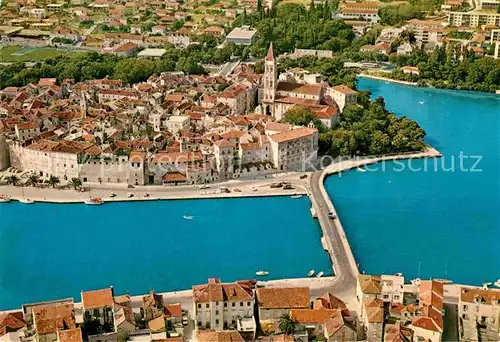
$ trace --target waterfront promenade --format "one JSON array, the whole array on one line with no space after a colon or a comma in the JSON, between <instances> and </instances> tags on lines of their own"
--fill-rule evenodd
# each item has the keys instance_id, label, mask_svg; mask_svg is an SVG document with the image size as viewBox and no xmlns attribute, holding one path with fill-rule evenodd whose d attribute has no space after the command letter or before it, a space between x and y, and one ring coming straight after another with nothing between
<instances>
[{"instance_id":1,"label":"waterfront promenade","mask_svg":"<svg viewBox=\"0 0 500 342\"><path fill-rule=\"evenodd\" d=\"M324 186L324 180L329 175L379 162L400 159L425 158L439 157L441 153L429 147L425 152L365 158L340 161L330 165L321 171L307 173L308 177L301 179L302 173L295 173L279 174L271 178L252 180L235 180L219 184L211 184L209 189L202 189L192 186L166 187L138 187L131 189L96 185L90 192L82 193L72 190L41 189L29 188L24 188L24 196L34 199L38 198L27 191L32 191L34 195L43 196L42 201L63 203L80 202L92 195L109 199L109 193L113 190L117 195L117 199L110 200L132 200L126 197L128 192L134 193L134 200L144 200L143 195L146 190L150 195L149 200L154 199L216 198L223 197L265 196L286 195L301 193L309 195L312 205L320 224L324 239L324 246L330 256L334 273L333 277L315 278L283 279L270 281L258 281L260 286L286 287L295 286L306 286L310 288L311 296L319 296L327 292L333 293L347 303L348 307L355 307L356 277L359 271L347 238L339 218L331 219L327 216L330 211L336 215L334 206ZM190 291L164 293L165 300L185 302L187 306L191 300ZM0 187L0 191L16 198L22 197L22 189L10 186ZM269 188L270 184L279 180L292 182L294 189L288 190ZM219 189L222 185L230 189L231 193L221 193ZM242 191L235 193L235 188Z\"/></svg>"}]
</instances>

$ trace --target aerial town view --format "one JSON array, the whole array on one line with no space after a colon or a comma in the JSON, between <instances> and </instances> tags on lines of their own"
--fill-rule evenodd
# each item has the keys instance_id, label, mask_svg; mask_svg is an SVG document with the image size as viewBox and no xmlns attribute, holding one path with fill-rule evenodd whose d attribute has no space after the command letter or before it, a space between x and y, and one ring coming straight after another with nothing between
<instances>
[{"instance_id":1,"label":"aerial town view","mask_svg":"<svg viewBox=\"0 0 500 342\"><path fill-rule=\"evenodd\" d=\"M379 342L500 341L500 9L499 0L0 0L0 342L110 342L114 341L205 342L375 341Z\"/></svg>"}]
</instances>

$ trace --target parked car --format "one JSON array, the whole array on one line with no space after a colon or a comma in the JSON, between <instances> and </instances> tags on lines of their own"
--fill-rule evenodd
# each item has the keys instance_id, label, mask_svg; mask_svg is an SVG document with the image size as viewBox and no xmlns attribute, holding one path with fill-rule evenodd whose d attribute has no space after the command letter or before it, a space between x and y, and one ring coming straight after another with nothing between
<instances>
[{"instance_id":1,"label":"parked car","mask_svg":"<svg viewBox=\"0 0 500 342\"><path fill-rule=\"evenodd\" d=\"M284 185L280 182L276 183L274 183L270 184L270 188L279 188L283 186Z\"/></svg>"},{"instance_id":2,"label":"parked car","mask_svg":"<svg viewBox=\"0 0 500 342\"><path fill-rule=\"evenodd\" d=\"M329 219L336 219L336 215L332 212L328 212L328 215Z\"/></svg>"},{"instance_id":3,"label":"parked car","mask_svg":"<svg viewBox=\"0 0 500 342\"><path fill-rule=\"evenodd\" d=\"M201 186L200 184L199 189L209 189L210 187L208 185L204 184L202 185Z\"/></svg>"},{"instance_id":4,"label":"parked car","mask_svg":"<svg viewBox=\"0 0 500 342\"><path fill-rule=\"evenodd\" d=\"M293 189L293 186L290 184L285 184L283 187L284 190L289 190Z\"/></svg>"},{"instance_id":5,"label":"parked car","mask_svg":"<svg viewBox=\"0 0 500 342\"><path fill-rule=\"evenodd\" d=\"M299 176L299 179L304 179L308 177L308 175L307 174L303 174Z\"/></svg>"}]
</instances>

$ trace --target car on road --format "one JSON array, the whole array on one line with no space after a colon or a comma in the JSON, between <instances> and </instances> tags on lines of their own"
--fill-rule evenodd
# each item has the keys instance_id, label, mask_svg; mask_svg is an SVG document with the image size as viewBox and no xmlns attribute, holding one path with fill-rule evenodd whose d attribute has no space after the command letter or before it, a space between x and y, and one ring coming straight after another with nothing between
<instances>
[{"instance_id":1,"label":"car on road","mask_svg":"<svg viewBox=\"0 0 500 342\"><path fill-rule=\"evenodd\" d=\"M336 215L332 212L328 212L328 218L334 220L332 219L336 219Z\"/></svg>"},{"instance_id":2,"label":"car on road","mask_svg":"<svg viewBox=\"0 0 500 342\"><path fill-rule=\"evenodd\" d=\"M283 187L284 190L289 190L293 189L293 186L290 184L285 184Z\"/></svg>"},{"instance_id":3,"label":"car on road","mask_svg":"<svg viewBox=\"0 0 500 342\"><path fill-rule=\"evenodd\" d=\"M299 176L299 179L304 179L308 177L308 175L307 174L303 174Z\"/></svg>"},{"instance_id":4,"label":"car on road","mask_svg":"<svg viewBox=\"0 0 500 342\"><path fill-rule=\"evenodd\" d=\"M279 188L283 186L282 182L277 182L279 183L274 183L270 184L270 188Z\"/></svg>"},{"instance_id":5,"label":"car on road","mask_svg":"<svg viewBox=\"0 0 500 342\"><path fill-rule=\"evenodd\" d=\"M208 185L204 184L205 185L201 185L200 184L199 189L209 189L210 187Z\"/></svg>"}]
</instances>

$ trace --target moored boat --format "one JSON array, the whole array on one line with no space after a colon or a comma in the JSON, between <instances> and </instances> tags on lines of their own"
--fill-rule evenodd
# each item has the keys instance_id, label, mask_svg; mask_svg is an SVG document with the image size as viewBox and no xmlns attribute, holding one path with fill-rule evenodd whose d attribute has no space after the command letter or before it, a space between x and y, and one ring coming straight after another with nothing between
<instances>
[{"instance_id":1,"label":"moored boat","mask_svg":"<svg viewBox=\"0 0 500 342\"><path fill-rule=\"evenodd\" d=\"M360 172L366 172L367 170L361 167L359 167L356 169Z\"/></svg>"},{"instance_id":2,"label":"moored boat","mask_svg":"<svg viewBox=\"0 0 500 342\"><path fill-rule=\"evenodd\" d=\"M314 275L315 271L313 268L312 271L311 269L308 273L308 276L311 277Z\"/></svg>"},{"instance_id":3,"label":"moored boat","mask_svg":"<svg viewBox=\"0 0 500 342\"><path fill-rule=\"evenodd\" d=\"M292 195L291 198L296 199L302 198L304 196L299 194L298 194L296 195Z\"/></svg>"},{"instance_id":4,"label":"moored boat","mask_svg":"<svg viewBox=\"0 0 500 342\"><path fill-rule=\"evenodd\" d=\"M193 219L193 216L189 215L184 215L183 218L187 220L189 220Z\"/></svg>"},{"instance_id":5,"label":"moored boat","mask_svg":"<svg viewBox=\"0 0 500 342\"><path fill-rule=\"evenodd\" d=\"M315 276L319 278L323 276L324 272L322 271L321 271Z\"/></svg>"},{"instance_id":6,"label":"moored boat","mask_svg":"<svg viewBox=\"0 0 500 342\"><path fill-rule=\"evenodd\" d=\"M494 286L500 288L500 279L498 279L495 283L494 281Z\"/></svg>"},{"instance_id":7,"label":"moored boat","mask_svg":"<svg viewBox=\"0 0 500 342\"><path fill-rule=\"evenodd\" d=\"M444 279L432 279L435 281L440 282L444 284L452 284L453 282L452 280Z\"/></svg>"},{"instance_id":8,"label":"moored boat","mask_svg":"<svg viewBox=\"0 0 500 342\"><path fill-rule=\"evenodd\" d=\"M19 202L25 204L31 204L35 203L35 201L28 198L23 198L19 199Z\"/></svg>"},{"instance_id":9,"label":"moored boat","mask_svg":"<svg viewBox=\"0 0 500 342\"><path fill-rule=\"evenodd\" d=\"M90 205L99 205L104 203L102 199L99 197L95 197L97 198L92 198L88 200L85 201L85 204Z\"/></svg>"},{"instance_id":10,"label":"moored boat","mask_svg":"<svg viewBox=\"0 0 500 342\"><path fill-rule=\"evenodd\" d=\"M257 276L266 276L270 273L269 272L260 270L255 273Z\"/></svg>"}]
</instances>

